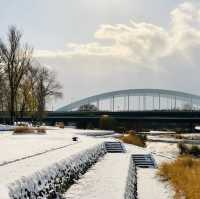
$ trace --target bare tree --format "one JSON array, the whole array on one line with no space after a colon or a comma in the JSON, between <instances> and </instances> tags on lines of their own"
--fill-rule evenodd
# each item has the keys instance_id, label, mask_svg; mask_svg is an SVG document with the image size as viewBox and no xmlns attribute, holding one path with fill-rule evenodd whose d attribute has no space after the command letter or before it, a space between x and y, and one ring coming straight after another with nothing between
<instances>
[{"instance_id":1,"label":"bare tree","mask_svg":"<svg viewBox=\"0 0 200 199\"><path fill-rule=\"evenodd\" d=\"M21 46L21 42L22 34L15 26L11 26L9 29L8 34L8 41L4 43L1 39L0 42L0 58L3 65L5 76L7 78L9 87L8 94L9 92L9 102L10 120L12 124L14 122L15 112L15 106L16 98L19 86L23 77L26 73L30 64L31 59L32 55L32 48L31 48L26 44Z\"/></svg>"},{"instance_id":2,"label":"bare tree","mask_svg":"<svg viewBox=\"0 0 200 199\"><path fill-rule=\"evenodd\" d=\"M22 119L25 113L29 113L29 115L33 117L34 114L37 110L37 105L36 90L39 72L39 67L37 66L31 65L34 63L30 63L32 64L28 67L28 70L26 74L22 80L20 85L19 87L17 103L18 110L20 114L20 116Z\"/></svg>"},{"instance_id":3,"label":"bare tree","mask_svg":"<svg viewBox=\"0 0 200 199\"><path fill-rule=\"evenodd\" d=\"M7 83L5 79L4 73L3 72L1 67L0 74L0 111L7 111L8 106L7 99L8 98L7 91Z\"/></svg>"},{"instance_id":4,"label":"bare tree","mask_svg":"<svg viewBox=\"0 0 200 199\"><path fill-rule=\"evenodd\" d=\"M52 71L51 71L44 67L42 67L39 72L36 91L36 95L38 104L38 109L37 107L39 119L41 120L45 112L45 108L47 100L51 97L56 97L54 98L62 97L62 92L60 91L62 87L61 86L59 83L60 82L57 82L55 73Z\"/></svg>"}]
</instances>

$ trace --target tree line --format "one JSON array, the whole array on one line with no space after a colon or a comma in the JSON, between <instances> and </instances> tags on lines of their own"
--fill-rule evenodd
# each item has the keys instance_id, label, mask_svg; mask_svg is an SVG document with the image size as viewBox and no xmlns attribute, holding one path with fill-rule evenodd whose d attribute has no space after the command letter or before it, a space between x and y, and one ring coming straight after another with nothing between
<instances>
[{"instance_id":1,"label":"tree line","mask_svg":"<svg viewBox=\"0 0 200 199\"><path fill-rule=\"evenodd\" d=\"M10 118L10 122L13 123L17 117L23 118L24 115L28 113L30 116L35 117L39 120L41 120L45 113L46 103L52 98L62 97L61 87L60 83L57 81L55 73L51 70L46 67L42 66L38 61L33 58L33 48L26 43L22 43L22 32L15 27L17 26L10 26L8 30L7 37L6 41L0 38L0 111L5 112L9 112Z\"/></svg>"}]
</instances>

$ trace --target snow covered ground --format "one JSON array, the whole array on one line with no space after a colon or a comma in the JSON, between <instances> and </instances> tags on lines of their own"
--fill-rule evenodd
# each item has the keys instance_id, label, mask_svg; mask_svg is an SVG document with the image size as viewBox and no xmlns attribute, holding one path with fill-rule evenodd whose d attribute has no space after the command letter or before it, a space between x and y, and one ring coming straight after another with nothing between
<instances>
[{"instance_id":1,"label":"snow covered ground","mask_svg":"<svg viewBox=\"0 0 200 199\"><path fill-rule=\"evenodd\" d=\"M9 131L14 129L14 126L8 125L4 125L0 124L0 135L2 133L6 133L3 131Z\"/></svg>"},{"instance_id":2,"label":"snow covered ground","mask_svg":"<svg viewBox=\"0 0 200 199\"><path fill-rule=\"evenodd\" d=\"M2 192L0 196L2 195L5 188L9 184L24 177L30 176L39 171L64 159L69 158L74 155L78 154L87 149L96 146L100 143L102 143L102 140L96 139L90 137L82 136L78 136L80 141L76 142L72 142L72 137L75 136L78 130L64 129L56 129L52 130L48 130L46 135L13 135L9 132L5 134L0 134L0 144L1 148L0 153L0 162L3 163L8 162L7 164L0 166L0 189ZM9 162L7 161L18 160L15 162ZM35 155L36 156L27 157L31 155ZM45 152L49 150L49 152Z\"/></svg>"},{"instance_id":3,"label":"snow covered ground","mask_svg":"<svg viewBox=\"0 0 200 199\"><path fill-rule=\"evenodd\" d=\"M147 168L149 169L144 169L138 168L137 171L137 176L138 178L137 183L138 199L172 199L173 197L173 192L169 186L169 185L163 182L162 181L161 183L156 174L157 170L155 169Z\"/></svg>"},{"instance_id":4,"label":"snow covered ground","mask_svg":"<svg viewBox=\"0 0 200 199\"><path fill-rule=\"evenodd\" d=\"M157 156L156 157L158 160L158 156L161 157L165 158L164 159L160 161L159 159L157 162L157 163L161 163L166 160L168 159L172 159L176 158L179 152L177 146L177 144L171 143L155 142L147 142L147 150L151 153L152 153Z\"/></svg>"},{"instance_id":5,"label":"snow covered ground","mask_svg":"<svg viewBox=\"0 0 200 199\"><path fill-rule=\"evenodd\" d=\"M137 132L139 133L149 135L154 135L152 136L157 135L169 135L176 134L176 132L172 131L148 131L146 132Z\"/></svg>"},{"instance_id":6,"label":"snow covered ground","mask_svg":"<svg viewBox=\"0 0 200 199\"><path fill-rule=\"evenodd\" d=\"M48 134L40 135L29 134L17 135L13 135L12 132L8 132L3 134L0 134L0 145L2 150L0 150L0 164L1 164L18 159L22 159L22 158L36 154L45 152L45 151L60 147L66 145L68 145L72 143L72 138L71 140L72 135L64 131L59 129L60 130L50 130L46 133Z\"/></svg>"},{"instance_id":7,"label":"snow covered ground","mask_svg":"<svg viewBox=\"0 0 200 199\"><path fill-rule=\"evenodd\" d=\"M24 177L32 176L33 174L61 161L81 153L85 150L89 149L109 140L116 140L114 132L110 131L87 130L69 129L71 128L61 129L55 128L47 131L47 134L41 135L36 135L32 134L28 135L14 135L10 132L0 134L0 177L0 199L4 199L3 195L8 192L7 187L9 184ZM174 158L177 154L176 144L148 142L145 149L125 143L126 153L119 154L107 154L98 162L69 189L65 194L65 198L76 199L83 198L91 199L124 198L124 194L128 173L128 171L131 154L145 154L152 153L157 163L159 164L164 161L168 161ZM138 169L138 195L143 199L156 199L156 193L159 199L164 199L173 198L168 194L171 192L170 188L165 186L156 176L156 169ZM72 142L72 136L79 136L79 142ZM152 196L150 198L150 193L153 189ZM151 183L152 189L149 188Z\"/></svg>"},{"instance_id":8,"label":"snow covered ground","mask_svg":"<svg viewBox=\"0 0 200 199\"><path fill-rule=\"evenodd\" d=\"M28 156L31 156L47 152L50 150L52 150L65 146L73 144L72 137L76 136L82 137L78 135L91 134L91 135L102 134L107 134L105 133L111 134L114 132L110 131L106 131L88 130L66 129L62 129L54 128L54 130L48 130L46 134L41 135L29 134L17 135L13 135L11 131L8 131L2 134L0 134L0 145L2 150L0 150L0 165L8 162L20 159L22 159ZM88 140L88 138L84 137L84 140ZM79 141L83 141L83 138L82 140Z\"/></svg>"},{"instance_id":9,"label":"snow covered ground","mask_svg":"<svg viewBox=\"0 0 200 199\"><path fill-rule=\"evenodd\" d=\"M78 130L78 132L75 128L73 132L80 135L95 136L108 136L108 137L116 134L115 133L114 131L110 131L106 130L108 131L102 130Z\"/></svg>"}]
</instances>

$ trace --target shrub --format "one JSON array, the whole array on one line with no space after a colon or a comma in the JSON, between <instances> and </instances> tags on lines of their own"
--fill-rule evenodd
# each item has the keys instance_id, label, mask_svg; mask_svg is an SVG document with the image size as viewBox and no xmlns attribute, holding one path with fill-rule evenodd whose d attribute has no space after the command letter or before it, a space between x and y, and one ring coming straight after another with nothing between
<instances>
[{"instance_id":1,"label":"shrub","mask_svg":"<svg viewBox=\"0 0 200 199\"><path fill-rule=\"evenodd\" d=\"M145 139L142 138L142 136L139 136L134 133L130 132L132 133L129 133L125 134L118 138L121 140L125 143L136 145L141 147L145 147L146 146Z\"/></svg>"},{"instance_id":2,"label":"shrub","mask_svg":"<svg viewBox=\"0 0 200 199\"><path fill-rule=\"evenodd\" d=\"M179 152L182 156L183 154L188 155L199 156L200 154L200 148L198 146L194 145L193 145L190 147L185 144L181 142L179 143L178 144Z\"/></svg>"},{"instance_id":3,"label":"shrub","mask_svg":"<svg viewBox=\"0 0 200 199\"><path fill-rule=\"evenodd\" d=\"M27 127L23 126L19 126L14 129L14 134L21 134L28 133L26 134L33 133L35 132L34 128Z\"/></svg>"},{"instance_id":4,"label":"shrub","mask_svg":"<svg viewBox=\"0 0 200 199\"><path fill-rule=\"evenodd\" d=\"M188 154L189 150L189 149L186 144L182 143L184 142L179 142L177 146L178 146L179 152L181 155L184 154Z\"/></svg>"},{"instance_id":5,"label":"shrub","mask_svg":"<svg viewBox=\"0 0 200 199\"><path fill-rule=\"evenodd\" d=\"M198 146L194 145L190 148L190 154L196 156L200 155L200 148Z\"/></svg>"},{"instance_id":6,"label":"shrub","mask_svg":"<svg viewBox=\"0 0 200 199\"><path fill-rule=\"evenodd\" d=\"M43 134L46 133L46 129L44 128L37 128L37 133Z\"/></svg>"},{"instance_id":7,"label":"shrub","mask_svg":"<svg viewBox=\"0 0 200 199\"><path fill-rule=\"evenodd\" d=\"M56 122L56 127L63 128L64 128L64 122Z\"/></svg>"},{"instance_id":8,"label":"shrub","mask_svg":"<svg viewBox=\"0 0 200 199\"><path fill-rule=\"evenodd\" d=\"M137 136L139 136L146 144L147 139L147 135L145 134L137 134Z\"/></svg>"},{"instance_id":9,"label":"shrub","mask_svg":"<svg viewBox=\"0 0 200 199\"><path fill-rule=\"evenodd\" d=\"M102 115L99 122L100 129L107 130L114 130L116 127L116 120L112 117L108 115Z\"/></svg>"},{"instance_id":10,"label":"shrub","mask_svg":"<svg viewBox=\"0 0 200 199\"><path fill-rule=\"evenodd\" d=\"M86 129L90 129L93 130L94 129L94 125L92 123L88 123L86 127Z\"/></svg>"},{"instance_id":11,"label":"shrub","mask_svg":"<svg viewBox=\"0 0 200 199\"><path fill-rule=\"evenodd\" d=\"M159 168L158 174L161 178L163 180L168 180L172 186L173 186L176 193L175 194L175 198L200 199L200 174L199 176L200 170L200 160L192 158L191 156L181 156L176 160L172 162L168 163L163 163Z\"/></svg>"}]
</instances>

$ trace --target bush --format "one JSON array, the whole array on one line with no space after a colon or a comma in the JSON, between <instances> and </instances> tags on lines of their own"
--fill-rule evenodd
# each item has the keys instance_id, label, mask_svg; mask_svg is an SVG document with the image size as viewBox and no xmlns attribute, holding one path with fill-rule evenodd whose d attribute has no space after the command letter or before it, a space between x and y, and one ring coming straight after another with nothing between
<instances>
[{"instance_id":1,"label":"bush","mask_svg":"<svg viewBox=\"0 0 200 199\"><path fill-rule=\"evenodd\" d=\"M92 129L94 129L94 125L92 123L88 123L86 127L86 129L94 130Z\"/></svg>"},{"instance_id":2,"label":"bush","mask_svg":"<svg viewBox=\"0 0 200 199\"><path fill-rule=\"evenodd\" d=\"M43 134L46 133L46 129L44 128L37 128L37 133Z\"/></svg>"},{"instance_id":3,"label":"bush","mask_svg":"<svg viewBox=\"0 0 200 199\"><path fill-rule=\"evenodd\" d=\"M46 129L44 128L35 128L29 127L19 126L14 129L14 134L32 134L37 133L42 134L46 133Z\"/></svg>"},{"instance_id":4,"label":"bush","mask_svg":"<svg viewBox=\"0 0 200 199\"><path fill-rule=\"evenodd\" d=\"M190 154L195 156L199 156L200 154L200 148L198 146L194 145L190 148Z\"/></svg>"},{"instance_id":5,"label":"bush","mask_svg":"<svg viewBox=\"0 0 200 199\"><path fill-rule=\"evenodd\" d=\"M125 143L136 145L141 147L145 147L146 145L145 141L147 140L143 139L143 137L135 134L136 133L131 132L127 132L129 133L123 135L120 137L118 138L121 140Z\"/></svg>"},{"instance_id":6,"label":"bush","mask_svg":"<svg viewBox=\"0 0 200 199\"><path fill-rule=\"evenodd\" d=\"M56 127L63 128L64 128L64 122L56 122Z\"/></svg>"},{"instance_id":7,"label":"bush","mask_svg":"<svg viewBox=\"0 0 200 199\"><path fill-rule=\"evenodd\" d=\"M176 192L175 194L175 198L200 199L200 174L199 176L200 170L200 160L192 158L193 157L187 156L183 156L181 157L180 157L176 160L172 162L168 163L164 163L159 167L159 171L158 174L161 178L163 180L168 180L170 183L174 188Z\"/></svg>"},{"instance_id":8,"label":"bush","mask_svg":"<svg viewBox=\"0 0 200 199\"><path fill-rule=\"evenodd\" d=\"M200 154L200 148L198 146L194 145L193 145L190 147L185 144L181 142L179 144L178 142L179 153L182 155L188 155L199 156Z\"/></svg>"},{"instance_id":9,"label":"bush","mask_svg":"<svg viewBox=\"0 0 200 199\"><path fill-rule=\"evenodd\" d=\"M178 146L179 152L181 155L184 154L188 154L189 153L189 149L186 144L182 143L184 142L179 142L177 146Z\"/></svg>"},{"instance_id":10,"label":"bush","mask_svg":"<svg viewBox=\"0 0 200 199\"><path fill-rule=\"evenodd\" d=\"M139 136L146 144L147 139L147 135L145 134L137 134L137 136Z\"/></svg>"},{"instance_id":11,"label":"bush","mask_svg":"<svg viewBox=\"0 0 200 199\"><path fill-rule=\"evenodd\" d=\"M23 126L19 126L14 129L14 134L26 134L33 133L36 131L32 128Z\"/></svg>"},{"instance_id":12,"label":"bush","mask_svg":"<svg viewBox=\"0 0 200 199\"><path fill-rule=\"evenodd\" d=\"M112 117L108 115L102 115L99 122L100 129L107 130L114 130L116 127L116 120Z\"/></svg>"}]
</instances>

